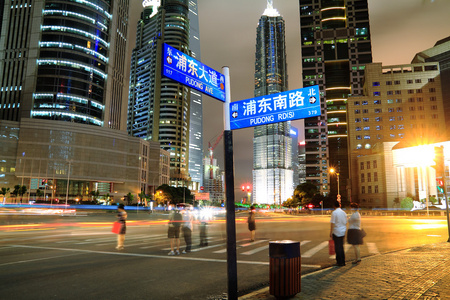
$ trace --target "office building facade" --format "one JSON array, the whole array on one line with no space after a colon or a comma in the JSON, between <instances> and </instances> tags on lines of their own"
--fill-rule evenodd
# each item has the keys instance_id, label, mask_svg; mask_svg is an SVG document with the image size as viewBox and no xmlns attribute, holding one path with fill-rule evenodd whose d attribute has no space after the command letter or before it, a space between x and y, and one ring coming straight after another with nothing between
<instances>
[{"instance_id":1,"label":"office building facade","mask_svg":"<svg viewBox=\"0 0 450 300\"><path fill-rule=\"evenodd\" d=\"M123 113L126 108L121 98L126 94L124 90L125 61L128 9L128 0L104 1L91 2L87 1L49 1L37 0L30 4L7 0L4 7L1 39L0 80L0 119L18 121L22 118L30 118L67 121L117 129L121 129L124 120Z\"/></svg>"},{"instance_id":2,"label":"office building facade","mask_svg":"<svg viewBox=\"0 0 450 300\"><path fill-rule=\"evenodd\" d=\"M442 94L446 119L446 128L450 128L450 85L448 84L450 81L450 36L441 40L437 41L435 45L431 48L420 52L416 54L411 63L434 62L439 62L440 75L442 87ZM450 140L450 130L447 130L447 139Z\"/></svg>"},{"instance_id":3,"label":"office building facade","mask_svg":"<svg viewBox=\"0 0 450 300\"><path fill-rule=\"evenodd\" d=\"M349 195L348 191L352 189L348 181L351 176L349 168L348 154L347 111L347 99L350 94L362 94L362 88L361 84L364 73L365 64L372 62L369 18L367 0L300 0L300 14L302 61L302 74L303 86L319 85L322 103L321 117L305 118L306 181L315 184L322 194L338 191L336 177L330 178L329 169L333 168L340 173L340 193L344 199Z\"/></svg>"},{"instance_id":4,"label":"office building facade","mask_svg":"<svg viewBox=\"0 0 450 300\"><path fill-rule=\"evenodd\" d=\"M353 96L348 99L349 146L352 178L352 200L359 203L362 208L381 208L392 207L405 193L404 185L398 184L406 180L405 170L411 166L398 163L396 168L393 172L392 149L400 147L405 148L414 146L438 143L446 140L445 114L440 72L440 64L436 62L429 62L390 66L384 66L380 63L367 64L365 69L364 92L362 96ZM424 170L416 167L416 182ZM410 173L407 177L414 180L414 173ZM413 193L418 198L422 193L418 191ZM422 192L421 184L414 185ZM416 161L423 159L416 156Z\"/></svg>"},{"instance_id":5,"label":"office building facade","mask_svg":"<svg viewBox=\"0 0 450 300\"><path fill-rule=\"evenodd\" d=\"M292 145L292 140L290 134L291 127L290 122L271 124L254 127L253 150L253 202L274 205L280 205L293 195ZM285 22L273 5L272 1L268 1L268 6L258 23L256 45L255 80L255 97L287 91L287 72L285 38Z\"/></svg>"},{"instance_id":6,"label":"office building facade","mask_svg":"<svg viewBox=\"0 0 450 300\"><path fill-rule=\"evenodd\" d=\"M161 75L161 59L163 42L188 55L190 54L189 45L189 5L187 0L162 0L160 6L152 5L145 7L137 27L136 46L132 53L127 128L130 135L144 139L159 142L162 149L169 151L170 155L171 177L171 186L187 186L190 180L188 170L189 155L190 105L190 90L183 85Z\"/></svg>"}]
</instances>

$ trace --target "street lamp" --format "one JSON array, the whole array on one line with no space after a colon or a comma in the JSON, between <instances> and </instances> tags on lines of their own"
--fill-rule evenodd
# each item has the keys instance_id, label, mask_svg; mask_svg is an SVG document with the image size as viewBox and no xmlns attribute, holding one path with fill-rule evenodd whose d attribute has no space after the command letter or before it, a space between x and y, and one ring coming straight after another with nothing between
<instances>
[{"instance_id":1,"label":"street lamp","mask_svg":"<svg viewBox=\"0 0 450 300\"><path fill-rule=\"evenodd\" d=\"M340 203L341 200L341 197L339 189L339 172L335 172L337 171L333 168L332 167L329 171L332 175L334 172L337 176L337 199Z\"/></svg>"}]
</instances>

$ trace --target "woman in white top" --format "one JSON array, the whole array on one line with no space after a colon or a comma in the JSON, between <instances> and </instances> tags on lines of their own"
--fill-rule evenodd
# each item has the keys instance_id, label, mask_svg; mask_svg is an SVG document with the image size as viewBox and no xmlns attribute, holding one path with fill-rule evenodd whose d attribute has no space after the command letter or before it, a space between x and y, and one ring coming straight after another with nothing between
<instances>
[{"instance_id":1,"label":"woman in white top","mask_svg":"<svg viewBox=\"0 0 450 300\"><path fill-rule=\"evenodd\" d=\"M348 221L349 225L347 236L347 242L352 245L355 252L355 256L356 258L353 264L357 264L361 261L360 250L359 245L363 244L361 232L361 216L358 211L359 205L356 203L351 203L351 208L353 212Z\"/></svg>"}]
</instances>

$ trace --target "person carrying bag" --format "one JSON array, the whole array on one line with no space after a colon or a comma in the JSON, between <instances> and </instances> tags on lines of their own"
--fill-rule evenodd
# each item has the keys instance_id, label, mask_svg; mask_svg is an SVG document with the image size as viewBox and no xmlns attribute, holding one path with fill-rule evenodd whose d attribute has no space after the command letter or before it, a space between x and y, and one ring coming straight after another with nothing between
<instances>
[{"instance_id":1,"label":"person carrying bag","mask_svg":"<svg viewBox=\"0 0 450 300\"><path fill-rule=\"evenodd\" d=\"M361 216L358 210L360 206L356 203L351 203L351 209L353 213L348 220L349 226L347 234L347 242L352 245L355 253L355 260L351 263L356 264L361 263L360 247L363 243L363 238L366 234L364 230L361 229Z\"/></svg>"}]
</instances>

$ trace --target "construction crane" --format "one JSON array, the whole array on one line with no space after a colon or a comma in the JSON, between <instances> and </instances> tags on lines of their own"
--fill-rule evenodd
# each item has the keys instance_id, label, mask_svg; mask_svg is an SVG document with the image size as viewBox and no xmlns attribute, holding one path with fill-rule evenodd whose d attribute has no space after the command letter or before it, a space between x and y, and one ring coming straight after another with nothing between
<instances>
[{"instance_id":1,"label":"construction crane","mask_svg":"<svg viewBox=\"0 0 450 300\"><path fill-rule=\"evenodd\" d=\"M211 140L208 144L210 160L210 179L214 179L213 176L213 152L216 146L217 146L221 139L223 135L223 131L222 131L215 141L214 144L211 144Z\"/></svg>"}]
</instances>

